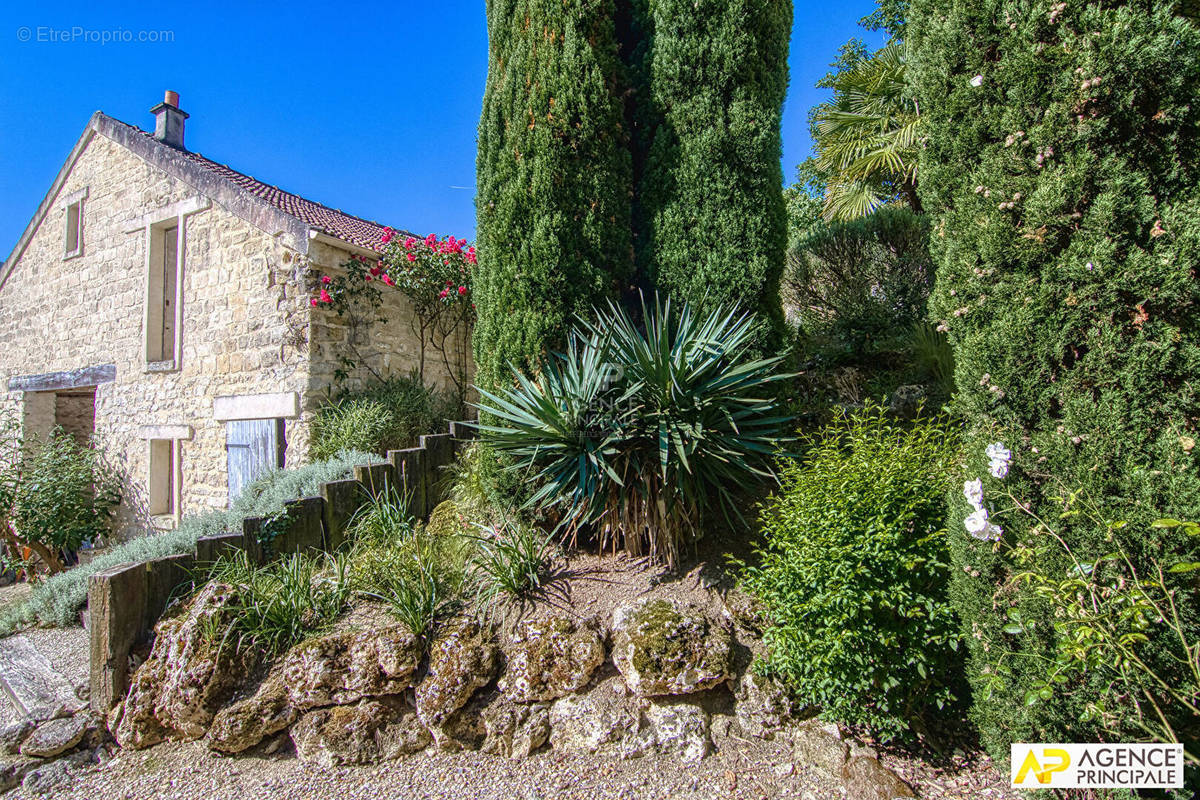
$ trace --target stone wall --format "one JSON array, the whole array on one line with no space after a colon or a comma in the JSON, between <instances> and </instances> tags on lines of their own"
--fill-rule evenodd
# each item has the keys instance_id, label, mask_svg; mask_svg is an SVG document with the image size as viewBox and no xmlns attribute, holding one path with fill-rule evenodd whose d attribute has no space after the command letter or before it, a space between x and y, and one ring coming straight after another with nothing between
<instances>
[{"instance_id":1,"label":"stone wall","mask_svg":"<svg viewBox=\"0 0 1200 800\"><path fill-rule=\"evenodd\" d=\"M194 436L180 444L182 514L226 505L224 426L212 418L214 396L308 390L308 366L304 347L309 305L302 283L303 259L267 234L214 204L184 218L183 233L181 358L172 370L148 371L143 331L148 242L146 218L170 216L176 203L201 200L190 186L155 168L104 136L94 135L58 194L61 198L85 190L82 255L64 260L65 208L56 206L48 213L0 291L0 339L5 345L0 379L115 363L116 380L98 385L95 400L96 441L124 466L129 480L119 524L127 530L143 528L149 449L141 434L142 426L191 426ZM290 420L288 465L296 465L305 450L305 430ZM25 422L47 427L48 421L36 412Z\"/></svg>"},{"instance_id":2,"label":"stone wall","mask_svg":"<svg viewBox=\"0 0 1200 800\"><path fill-rule=\"evenodd\" d=\"M312 367L310 372L311 402L316 403L327 390L335 385L335 371L342 367L340 355L361 354L364 358L356 368L351 369L340 388L352 390L371 382L375 377L421 372L426 384L444 389L455 389L456 382L469 384L474 376L474 366L468 332L460 330L448 337L445 350L449 353L449 371L439 351L427 341L422 349L411 304L397 289L383 289L382 296L384 303L379 315L387 319L387 324L375 324L357 331L351 330L339 316L324 308L314 308L311 341ZM321 274L342 274L341 265L350 259L352 252L320 242L313 242L307 255L315 277Z\"/></svg>"}]
</instances>

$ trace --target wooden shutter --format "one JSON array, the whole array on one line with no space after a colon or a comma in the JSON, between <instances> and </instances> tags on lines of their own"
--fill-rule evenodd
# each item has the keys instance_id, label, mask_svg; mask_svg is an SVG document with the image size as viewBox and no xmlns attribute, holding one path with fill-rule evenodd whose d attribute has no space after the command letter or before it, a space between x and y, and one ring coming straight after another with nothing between
<instances>
[{"instance_id":1,"label":"wooden shutter","mask_svg":"<svg viewBox=\"0 0 1200 800\"><path fill-rule=\"evenodd\" d=\"M179 230L176 225L163 231L163 263L161 357L162 361L173 359L175 353L176 299L178 275L178 260Z\"/></svg>"},{"instance_id":2,"label":"wooden shutter","mask_svg":"<svg viewBox=\"0 0 1200 800\"><path fill-rule=\"evenodd\" d=\"M284 432L284 422L281 418L260 420L239 420L226 422L228 488L230 505L240 495L244 487L265 473L283 466L285 445Z\"/></svg>"}]
</instances>

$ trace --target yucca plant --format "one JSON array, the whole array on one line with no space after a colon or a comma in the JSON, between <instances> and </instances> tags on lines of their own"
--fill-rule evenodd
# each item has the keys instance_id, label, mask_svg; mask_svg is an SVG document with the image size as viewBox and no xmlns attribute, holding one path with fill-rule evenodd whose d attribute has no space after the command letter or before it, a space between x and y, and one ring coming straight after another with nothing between
<instances>
[{"instance_id":1,"label":"yucca plant","mask_svg":"<svg viewBox=\"0 0 1200 800\"><path fill-rule=\"evenodd\" d=\"M647 554L675 567L682 544L699 535L707 513L717 508L727 517L738 516L733 490L773 476L770 456L780 447L785 416L779 415L771 384L787 377L775 371L782 358L754 359L749 356L756 319L727 305L706 312L656 299L652 308L642 307L643 328L636 325L624 309L611 305L571 333L565 353L549 356L536 380L513 369L516 387L497 394L481 390L480 410L495 422L480 425L488 444L509 457L513 468L528 476L535 488L527 504L559 513L559 530L572 539L585 526L597 534L602 546L622 546L633 555Z\"/></svg>"}]
</instances>

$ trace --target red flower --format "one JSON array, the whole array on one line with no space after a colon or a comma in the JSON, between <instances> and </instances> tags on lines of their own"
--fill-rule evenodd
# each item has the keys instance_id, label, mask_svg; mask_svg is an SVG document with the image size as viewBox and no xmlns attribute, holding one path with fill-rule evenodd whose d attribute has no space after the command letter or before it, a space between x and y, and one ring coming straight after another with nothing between
<instances>
[{"instance_id":1,"label":"red flower","mask_svg":"<svg viewBox=\"0 0 1200 800\"><path fill-rule=\"evenodd\" d=\"M314 297L310 299L310 302L311 306L316 307L319 303L318 299Z\"/></svg>"},{"instance_id":2,"label":"red flower","mask_svg":"<svg viewBox=\"0 0 1200 800\"><path fill-rule=\"evenodd\" d=\"M381 240L382 244L387 244L393 238L394 234L393 230L389 227L386 227L382 235Z\"/></svg>"},{"instance_id":3,"label":"red flower","mask_svg":"<svg viewBox=\"0 0 1200 800\"><path fill-rule=\"evenodd\" d=\"M411 252L407 254L407 260L410 262L414 262L416 259L416 255Z\"/></svg>"},{"instance_id":4,"label":"red flower","mask_svg":"<svg viewBox=\"0 0 1200 800\"><path fill-rule=\"evenodd\" d=\"M467 292L467 287L461 284L458 288L458 294L461 296L466 294Z\"/></svg>"},{"instance_id":5,"label":"red flower","mask_svg":"<svg viewBox=\"0 0 1200 800\"><path fill-rule=\"evenodd\" d=\"M372 275L368 274L367 273L364 277L366 281L370 281L373 280Z\"/></svg>"},{"instance_id":6,"label":"red flower","mask_svg":"<svg viewBox=\"0 0 1200 800\"><path fill-rule=\"evenodd\" d=\"M404 245L405 249L411 249L414 245L416 240L410 236L404 240Z\"/></svg>"},{"instance_id":7,"label":"red flower","mask_svg":"<svg viewBox=\"0 0 1200 800\"><path fill-rule=\"evenodd\" d=\"M439 294L440 298L444 299L448 297L448 291L447 289L443 289Z\"/></svg>"},{"instance_id":8,"label":"red flower","mask_svg":"<svg viewBox=\"0 0 1200 800\"><path fill-rule=\"evenodd\" d=\"M326 275L321 277L321 282L324 284L330 284L332 280L331 276Z\"/></svg>"},{"instance_id":9,"label":"red flower","mask_svg":"<svg viewBox=\"0 0 1200 800\"><path fill-rule=\"evenodd\" d=\"M382 278L382 282L386 285L391 286L395 284L392 279L388 274L384 274Z\"/></svg>"},{"instance_id":10,"label":"red flower","mask_svg":"<svg viewBox=\"0 0 1200 800\"><path fill-rule=\"evenodd\" d=\"M327 290L321 288L320 297L320 301L324 303L331 303L332 299Z\"/></svg>"}]
</instances>

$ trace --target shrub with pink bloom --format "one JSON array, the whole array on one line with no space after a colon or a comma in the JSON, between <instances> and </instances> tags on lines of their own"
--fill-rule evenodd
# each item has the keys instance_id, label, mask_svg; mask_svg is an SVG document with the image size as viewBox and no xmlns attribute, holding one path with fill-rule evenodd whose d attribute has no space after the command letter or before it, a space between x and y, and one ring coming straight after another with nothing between
<instances>
[{"instance_id":1,"label":"shrub with pink bloom","mask_svg":"<svg viewBox=\"0 0 1200 800\"><path fill-rule=\"evenodd\" d=\"M456 376L447 347L463 348L457 341L469 341L469 336L455 337L454 332L464 330L468 334L475 321L475 307L471 297L472 274L477 252L466 240L453 236L440 237L431 233L422 240L412 236L399 237L391 228L385 228L380 243L381 255L376 261L356 255L341 265L345 275L322 275L314 288L320 293L310 301L314 307L326 306L350 323L387 322L380 315L383 308L383 292L397 290L408 298L415 312L412 326L422 345L420 372L424 371L424 347L429 346L440 352L450 374ZM465 375L454 378L461 394L466 390Z\"/></svg>"}]
</instances>

